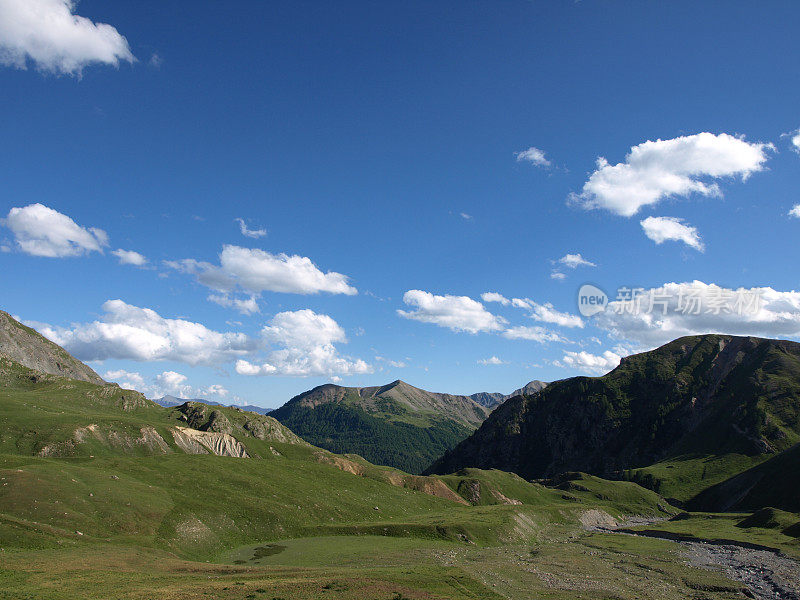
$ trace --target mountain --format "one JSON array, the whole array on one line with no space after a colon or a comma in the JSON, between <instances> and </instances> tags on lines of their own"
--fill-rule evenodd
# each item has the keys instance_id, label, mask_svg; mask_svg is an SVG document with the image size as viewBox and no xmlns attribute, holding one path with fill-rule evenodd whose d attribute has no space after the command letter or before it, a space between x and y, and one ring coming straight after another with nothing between
<instances>
[{"instance_id":1,"label":"mountain","mask_svg":"<svg viewBox=\"0 0 800 600\"><path fill-rule=\"evenodd\" d=\"M537 380L533 380L524 386L508 394L484 392L473 394L468 397L484 407L492 409L501 404L508 399L521 395L529 395L545 387L547 383Z\"/></svg>"},{"instance_id":2,"label":"mountain","mask_svg":"<svg viewBox=\"0 0 800 600\"><path fill-rule=\"evenodd\" d=\"M63 349L34 330L20 323L4 311L0 311L0 355L5 357L21 365L39 372L102 385L106 383L102 378L89 367L71 356Z\"/></svg>"},{"instance_id":3,"label":"mountain","mask_svg":"<svg viewBox=\"0 0 800 600\"><path fill-rule=\"evenodd\" d=\"M475 433L433 464L426 472L449 473L466 467L506 469L529 479L547 477L566 471L582 471L599 475L628 476L660 492L686 501L706 489L775 456L800 441L800 344L794 342L722 335L707 335L681 338L652 351L625 358L617 368L603 377L577 377L552 383L534 394L512 398L497 408Z\"/></svg>"},{"instance_id":4,"label":"mountain","mask_svg":"<svg viewBox=\"0 0 800 600\"><path fill-rule=\"evenodd\" d=\"M469 398L475 402L487 408L491 408L501 403L506 399L505 395L501 393L480 392L475 394L470 395Z\"/></svg>"},{"instance_id":5,"label":"mountain","mask_svg":"<svg viewBox=\"0 0 800 600\"><path fill-rule=\"evenodd\" d=\"M419 472L434 459L466 437L488 416L490 410L466 396L428 392L398 380L384 386L360 388L346 387L330 384L320 386L291 399L283 406L273 411L271 415L311 443L337 453L356 453L373 463L392 466L411 472Z\"/></svg>"},{"instance_id":6,"label":"mountain","mask_svg":"<svg viewBox=\"0 0 800 600\"><path fill-rule=\"evenodd\" d=\"M207 405L216 406L236 407L242 410L256 413L264 415L269 414L273 409L261 407L253 405L244 405L226 404L205 399L195 399L181 398L170 395L166 395L160 398L153 399L154 402L163 407L175 407L190 402L202 403Z\"/></svg>"},{"instance_id":7,"label":"mountain","mask_svg":"<svg viewBox=\"0 0 800 600\"><path fill-rule=\"evenodd\" d=\"M548 385L548 383L537 380L533 380L528 383L523 387L518 389L507 395L503 397L503 401L517 396L524 395L531 395L539 391Z\"/></svg>"}]
</instances>

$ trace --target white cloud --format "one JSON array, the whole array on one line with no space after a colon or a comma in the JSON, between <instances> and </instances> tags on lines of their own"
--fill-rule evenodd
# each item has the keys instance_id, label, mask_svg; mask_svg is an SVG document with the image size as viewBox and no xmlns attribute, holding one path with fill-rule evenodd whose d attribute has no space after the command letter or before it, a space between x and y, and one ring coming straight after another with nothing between
<instances>
[{"instance_id":1,"label":"white cloud","mask_svg":"<svg viewBox=\"0 0 800 600\"><path fill-rule=\"evenodd\" d=\"M477 363L485 366L496 365L502 365L507 363L496 356L493 356L487 359L481 359L477 361Z\"/></svg>"},{"instance_id":2,"label":"white cloud","mask_svg":"<svg viewBox=\"0 0 800 600\"><path fill-rule=\"evenodd\" d=\"M356 295L358 290L348 284L348 278L344 275L334 272L323 273L309 258L293 255L279 254L275 255L259 249L250 249L226 244L220 254L220 266L191 259L165 262L167 266L196 276L199 282L219 292L230 292L238 288L255 295L266 291L302 294L316 294L323 291L334 294Z\"/></svg>"},{"instance_id":3,"label":"white cloud","mask_svg":"<svg viewBox=\"0 0 800 600\"><path fill-rule=\"evenodd\" d=\"M596 267L596 264L586 259L579 253L569 253L560 258L550 262L556 267L552 270L550 275L551 279L562 281L568 276L559 269L575 269L579 267Z\"/></svg>"},{"instance_id":4,"label":"white cloud","mask_svg":"<svg viewBox=\"0 0 800 600\"><path fill-rule=\"evenodd\" d=\"M553 261L553 263L569 269L575 269L580 266L591 267L596 267L596 264L586 259L579 253L572 254L568 253L562 257Z\"/></svg>"},{"instance_id":5,"label":"white cloud","mask_svg":"<svg viewBox=\"0 0 800 600\"><path fill-rule=\"evenodd\" d=\"M121 61L135 62L135 58L131 52L126 39L113 26L103 23L94 23L89 19L74 14L76 3L72 0L0 0L0 64L26 69L29 60L40 70L51 73L80 75L82 69L91 64L96 63L118 66Z\"/></svg>"},{"instance_id":6,"label":"white cloud","mask_svg":"<svg viewBox=\"0 0 800 600\"><path fill-rule=\"evenodd\" d=\"M242 333L213 331L201 324L182 319L170 319L162 317L153 310L130 305L120 300L109 300L103 304L104 315L102 319L87 324L76 324L66 328L45 325L36 328L44 335L81 360L87 361L113 359L128 359L145 362L161 360L175 361L191 365L219 365L249 354L259 346Z\"/></svg>"},{"instance_id":7,"label":"white cloud","mask_svg":"<svg viewBox=\"0 0 800 600\"><path fill-rule=\"evenodd\" d=\"M249 229L244 219L240 218L236 218L235 220L239 225L241 233L246 237L257 239L263 237L267 235L267 231L264 229Z\"/></svg>"},{"instance_id":8,"label":"white cloud","mask_svg":"<svg viewBox=\"0 0 800 600\"><path fill-rule=\"evenodd\" d=\"M225 398L229 393L228 389L219 384L213 384L203 387L195 387L186 383L189 379L184 375L174 371L164 371L147 381L140 373L121 370L112 370L107 372L102 376L107 380L117 383L123 388L136 390L142 393L148 398L155 399L170 395L180 398L193 398L206 399L210 397Z\"/></svg>"},{"instance_id":9,"label":"white cloud","mask_svg":"<svg viewBox=\"0 0 800 600\"><path fill-rule=\"evenodd\" d=\"M13 233L18 247L21 251L31 255L45 257L65 257L78 256L94 251L102 253L104 247L108 245L108 237L104 230L93 228L85 228L78 225L69 217L37 202L22 208L12 208L2 223Z\"/></svg>"},{"instance_id":10,"label":"white cloud","mask_svg":"<svg viewBox=\"0 0 800 600\"><path fill-rule=\"evenodd\" d=\"M544 151L541 150L535 147L531 147L526 150L515 153L516 159L519 162L528 162L536 166L544 167L548 167L552 164L546 157Z\"/></svg>"},{"instance_id":11,"label":"white cloud","mask_svg":"<svg viewBox=\"0 0 800 600\"><path fill-rule=\"evenodd\" d=\"M243 315L250 315L261 312L255 297L251 295L249 298L243 299L232 297L226 294L211 294L206 298L210 301L227 308L234 308Z\"/></svg>"},{"instance_id":12,"label":"white cloud","mask_svg":"<svg viewBox=\"0 0 800 600\"><path fill-rule=\"evenodd\" d=\"M622 357L616 353L611 351L606 351L601 355L595 355L584 351L576 352L566 351L564 357L559 361L554 361L554 365L566 368L571 368L594 374L604 374L618 366Z\"/></svg>"},{"instance_id":13,"label":"white cloud","mask_svg":"<svg viewBox=\"0 0 800 600\"><path fill-rule=\"evenodd\" d=\"M118 249L112 252L113 255L117 256L121 265L145 266L148 262L146 257L138 252Z\"/></svg>"},{"instance_id":14,"label":"white cloud","mask_svg":"<svg viewBox=\"0 0 800 600\"><path fill-rule=\"evenodd\" d=\"M683 220L675 217L648 217L640 222L646 236L657 244L660 244L666 241L681 241L701 252L703 252L705 248L703 243L696 228L692 226L685 224Z\"/></svg>"},{"instance_id":15,"label":"white cloud","mask_svg":"<svg viewBox=\"0 0 800 600\"><path fill-rule=\"evenodd\" d=\"M610 302L605 312L596 315L595 324L618 339L627 340L647 349L655 347L682 336L710 333L768 337L800 337L800 292L792 291L782 292L769 287L746 288L735 290L698 281L683 283L668 283L652 290L653 307L650 311L650 290L642 290L639 310L622 310L636 305L621 303L618 299Z\"/></svg>"},{"instance_id":16,"label":"white cloud","mask_svg":"<svg viewBox=\"0 0 800 600\"><path fill-rule=\"evenodd\" d=\"M559 311L555 309L551 303L540 304L527 298L525 299L514 298L512 302L515 307L525 309L530 311L530 316L537 321L554 324L559 326L571 328L584 328L584 322L579 316Z\"/></svg>"},{"instance_id":17,"label":"white cloud","mask_svg":"<svg viewBox=\"0 0 800 600\"><path fill-rule=\"evenodd\" d=\"M792 146L792 150L800 155L800 128L795 130L787 133L781 134L781 138L788 137Z\"/></svg>"},{"instance_id":18,"label":"white cloud","mask_svg":"<svg viewBox=\"0 0 800 600\"><path fill-rule=\"evenodd\" d=\"M611 165L602 157L597 159L597 168L584 185L581 193L572 195L571 200L587 209L605 209L622 216L632 217L644 206L655 204L667 197L686 197L694 193L709 196L720 196L721 191L715 179L738 176L745 180L753 173L763 170L769 150L775 149L771 144L749 143L740 138L725 134L716 135L706 132L667 140L648 141L633 147L623 163Z\"/></svg>"},{"instance_id":19,"label":"white cloud","mask_svg":"<svg viewBox=\"0 0 800 600\"><path fill-rule=\"evenodd\" d=\"M496 292L486 292L481 295L481 299L485 302L495 302L499 303L504 306L511 304L509 300L501 294Z\"/></svg>"},{"instance_id":20,"label":"white cloud","mask_svg":"<svg viewBox=\"0 0 800 600\"><path fill-rule=\"evenodd\" d=\"M322 345L328 345L340 342L347 342L344 330L333 318L324 314L318 314L308 308L302 310L281 312L275 315L268 326L263 327L262 335L271 342L290 347L305 348L311 348Z\"/></svg>"},{"instance_id":21,"label":"white cloud","mask_svg":"<svg viewBox=\"0 0 800 600\"><path fill-rule=\"evenodd\" d=\"M340 355L335 344L348 342L344 331L334 319L327 315L317 313L308 309L278 313L262 331L264 339L280 347L270 352L266 360L260 364L241 359L236 362L236 372L242 375L254 376L259 375L317 376L349 375L369 373L373 370L365 361Z\"/></svg>"},{"instance_id":22,"label":"white cloud","mask_svg":"<svg viewBox=\"0 0 800 600\"><path fill-rule=\"evenodd\" d=\"M404 303L416 309L412 311L397 310L398 314L402 317L427 323L431 323L457 331L463 331L471 333L485 332L501 330L505 323L504 319L488 312L481 303L465 296L436 295L420 290L408 290L403 297Z\"/></svg>"},{"instance_id":23,"label":"white cloud","mask_svg":"<svg viewBox=\"0 0 800 600\"><path fill-rule=\"evenodd\" d=\"M501 334L508 339L535 341L540 343L555 342L566 342L567 340L557 333L538 326L517 326L506 329Z\"/></svg>"},{"instance_id":24,"label":"white cloud","mask_svg":"<svg viewBox=\"0 0 800 600\"><path fill-rule=\"evenodd\" d=\"M472 220L473 218L473 216L469 214L462 212L461 211L460 216L465 220Z\"/></svg>"},{"instance_id":25,"label":"white cloud","mask_svg":"<svg viewBox=\"0 0 800 600\"><path fill-rule=\"evenodd\" d=\"M788 214L793 217L800 218L800 204L797 204L790 210Z\"/></svg>"}]
</instances>

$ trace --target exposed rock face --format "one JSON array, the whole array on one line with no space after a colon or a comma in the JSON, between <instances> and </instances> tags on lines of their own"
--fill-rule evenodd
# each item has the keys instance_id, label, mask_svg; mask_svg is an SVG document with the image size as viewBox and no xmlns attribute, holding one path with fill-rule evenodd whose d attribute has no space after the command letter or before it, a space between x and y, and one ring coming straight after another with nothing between
<instances>
[{"instance_id":1,"label":"exposed rock face","mask_svg":"<svg viewBox=\"0 0 800 600\"><path fill-rule=\"evenodd\" d=\"M73 357L62 348L44 337L34 330L23 325L11 317L8 313L0 311L0 354L23 366L40 372L58 376L102 385L106 383L102 378L89 367Z\"/></svg>"},{"instance_id":2,"label":"exposed rock face","mask_svg":"<svg viewBox=\"0 0 800 600\"><path fill-rule=\"evenodd\" d=\"M800 437L800 343L745 337L709 335L682 338L653 351L628 357L612 372L600 378L578 377L553 383L536 393L510 399L496 409L479 430L431 466L428 472L447 473L468 467L506 469L527 478L547 477L563 471L582 471L606 476L624 469L646 466L663 459L690 453L707 454L742 453L751 455L785 450Z\"/></svg>"},{"instance_id":3,"label":"exposed rock face","mask_svg":"<svg viewBox=\"0 0 800 600\"><path fill-rule=\"evenodd\" d=\"M213 454L221 456L244 458L250 457L242 443L232 436L226 433L200 431L185 427L175 427L172 432L176 444L187 454Z\"/></svg>"},{"instance_id":4,"label":"exposed rock face","mask_svg":"<svg viewBox=\"0 0 800 600\"><path fill-rule=\"evenodd\" d=\"M254 437L261 440L304 445L309 445L283 425L271 417L239 409L235 407L226 408L211 406L198 402L191 401L174 408L190 428L205 432L223 433L229 435L245 435Z\"/></svg>"}]
</instances>

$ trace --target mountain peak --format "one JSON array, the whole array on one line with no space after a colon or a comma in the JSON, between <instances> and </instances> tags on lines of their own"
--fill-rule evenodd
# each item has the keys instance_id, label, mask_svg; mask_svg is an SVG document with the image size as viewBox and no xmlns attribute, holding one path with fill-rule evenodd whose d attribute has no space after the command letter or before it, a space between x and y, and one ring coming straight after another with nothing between
<instances>
[{"instance_id":1,"label":"mountain peak","mask_svg":"<svg viewBox=\"0 0 800 600\"><path fill-rule=\"evenodd\" d=\"M0 354L13 361L35 371L101 385L107 384L97 373L88 366L73 357L62 348L46 338L33 329L22 324L5 312L0 310Z\"/></svg>"}]
</instances>

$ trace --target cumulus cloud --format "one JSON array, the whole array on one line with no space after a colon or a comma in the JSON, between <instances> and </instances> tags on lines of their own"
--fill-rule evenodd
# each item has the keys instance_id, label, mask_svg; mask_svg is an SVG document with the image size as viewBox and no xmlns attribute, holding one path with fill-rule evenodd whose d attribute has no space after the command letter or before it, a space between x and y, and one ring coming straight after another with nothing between
<instances>
[{"instance_id":1,"label":"cumulus cloud","mask_svg":"<svg viewBox=\"0 0 800 600\"><path fill-rule=\"evenodd\" d=\"M335 344L348 342L344 330L333 318L324 314L318 314L309 309L277 313L262 331L263 338L278 348L270 352L264 362L252 362L242 359L236 362L236 372L242 375L256 376L261 375L318 376L348 375L369 373L373 370L365 361L340 355Z\"/></svg>"},{"instance_id":2,"label":"cumulus cloud","mask_svg":"<svg viewBox=\"0 0 800 600\"><path fill-rule=\"evenodd\" d=\"M356 288L349 285L347 276L334 272L323 273L309 258L295 255L290 256L282 253L277 255L258 249L251 249L225 244L220 255L220 265L189 259L178 261L166 261L166 265L177 270L195 275L199 282L218 292L230 292L238 288L256 296L265 291L301 294L316 294L322 292L337 294L353 295L358 294Z\"/></svg>"},{"instance_id":3,"label":"cumulus cloud","mask_svg":"<svg viewBox=\"0 0 800 600\"><path fill-rule=\"evenodd\" d=\"M499 303L504 306L510 305L510 300L499 293L495 292L486 292L481 295L481 299L485 302L494 302Z\"/></svg>"},{"instance_id":4,"label":"cumulus cloud","mask_svg":"<svg viewBox=\"0 0 800 600\"><path fill-rule=\"evenodd\" d=\"M563 357L560 361L555 361L554 365L566 368L570 368L594 374L604 374L617 367L620 362L622 357L617 353L610 351L606 351L601 355L595 355L584 351L576 352L566 351Z\"/></svg>"},{"instance_id":5,"label":"cumulus cloud","mask_svg":"<svg viewBox=\"0 0 800 600\"><path fill-rule=\"evenodd\" d=\"M147 379L138 372L131 372L122 369L108 371L102 376L107 380L117 383L123 388L136 390L142 393L148 398L155 399L170 395L180 398L193 398L206 399L210 397L225 398L229 393L228 389L219 384L213 384L202 387L196 387L187 383L188 379L185 375L174 371L165 371L151 378Z\"/></svg>"},{"instance_id":6,"label":"cumulus cloud","mask_svg":"<svg viewBox=\"0 0 800 600\"><path fill-rule=\"evenodd\" d=\"M551 162L546 157L545 152L535 147L531 147L526 150L515 153L517 162L527 162L536 166L545 167L551 166Z\"/></svg>"},{"instance_id":7,"label":"cumulus cloud","mask_svg":"<svg viewBox=\"0 0 800 600\"><path fill-rule=\"evenodd\" d=\"M242 314L247 315L251 315L260 312L260 307L258 306L257 299L253 296L243 299L232 297L226 294L211 294L206 298L210 301L227 308L233 308Z\"/></svg>"},{"instance_id":8,"label":"cumulus cloud","mask_svg":"<svg viewBox=\"0 0 800 600\"><path fill-rule=\"evenodd\" d=\"M550 275L550 278L555 280L562 281L566 279L566 274L562 272L558 271L552 271Z\"/></svg>"},{"instance_id":9,"label":"cumulus cloud","mask_svg":"<svg viewBox=\"0 0 800 600\"><path fill-rule=\"evenodd\" d=\"M117 256L121 265L131 265L141 267L146 265L148 261L146 257L138 252L118 249L112 252L113 255Z\"/></svg>"},{"instance_id":10,"label":"cumulus cloud","mask_svg":"<svg viewBox=\"0 0 800 600\"><path fill-rule=\"evenodd\" d=\"M648 217L640 222L646 236L657 244L660 244L666 241L680 241L697 250L703 252L705 247L696 228L684 223L683 219L672 217Z\"/></svg>"},{"instance_id":11,"label":"cumulus cloud","mask_svg":"<svg viewBox=\"0 0 800 600\"><path fill-rule=\"evenodd\" d=\"M108 245L108 237L104 230L96 228L85 228L78 225L69 217L44 205L38 203L19 208L11 208L3 223L14 235L17 246L22 252L36 256L56 258L78 256L92 252L103 252L103 248Z\"/></svg>"},{"instance_id":12,"label":"cumulus cloud","mask_svg":"<svg viewBox=\"0 0 800 600\"><path fill-rule=\"evenodd\" d=\"M584 266L587 267L596 267L596 264L586 259L579 253L572 254L568 253L562 257L553 261L553 264L566 268L573 269Z\"/></svg>"},{"instance_id":13,"label":"cumulus cloud","mask_svg":"<svg viewBox=\"0 0 800 600\"><path fill-rule=\"evenodd\" d=\"M768 337L800 338L800 291L779 291L769 287L740 288L736 290L698 281L683 283L668 283L658 288L641 289L634 295L629 291L608 303L607 310L595 316L595 324L618 339L627 340L644 349L656 347L681 336L711 333Z\"/></svg>"},{"instance_id":14,"label":"cumulus cloud","mask_svg":"<svg viewBox=\"0 0 800 600\"><path fill-rule=\"evenodd\" d=\"M471 333L498 331L503 329L505 322L503 318L492 314L479 302L466 296L436 295L420 290L408 290L403 297L404 303L416 310L411 311L397 310L398 314L404 318L435 324L456 331L463 331Z\"/></svg>"},{"instance_id":15,"label":"cumulus cloud","mask_svg":"<svg viewBox=\"0 0 800 600\"><path fill-rule=\"evenodd\" d=\"M507 363L496 356L493 356L487 359L481 359L477 361L477 363L485 366L496 365L502 365Z\"/></svg>"},{"instance_id":16,"label":"cumulus cloud","mask_svg":"<svg viewBox=\"0 0 800 600\"><path fill-rule=\"evenodd\" d=\"M753 173L763 170L769 151L775 149L771 144L749 143L738 137L726 134L716 135L706 132L667 140L648 141L631 148L623 163L612 165L604 158L598 158L597 167L583 186L582 193L571 195L571 200L586 209L605 209L622 216L631 217L644 206L655 204L668 197L686 197L694 193L706 196L718 196L722 194L716 179L738 176L745 180Z\"/></svg>"},{"instance_id":17,"label":"cumulus cloud","mask_svg":"<svg viewBox=\"0 0 800 600\"><path fill-rule=\"evenodd\" d=\"M513 298L512 302L515 307L529 310L531 318L542 322L549 323L564 327L573 328L584 328L584 321L578 316L573 314L557 311L551 303L539 304L532 300L528 299Z\"/></svg>"},{"instance_id":18,"label":"cumulus cloud","mask_svg":"<svg viewBox=\"0 0 800 600\"><path fill-rule=\"evenodd\" d=\"M502 335L508 339L533 341L541 343L554 342L567 342L567 340L557 333L540 326L514 326L503 331Z\"/></svg>"},{"instance_id":19,"label":"cumulus cloud","mask_svg":"<svg viewBox=\"0 0 800 600\"><path fill-rule=\"evenodd\" d=\"M181 319L164 318L152 309L136 307L119 300L109 300L103 304L104 316L100 319L86 324L76 324L66 328L41 325L37 327L41 333L81 360L88 361L112 359L127 359L145 362L161 360L179 362L191 365L219 365L249 354L259 345L242 333L214 331L199 323Z\"/></svg>"},{"instance_id":20,"label":"cumulus cloud","mask_svg":"<svg viewBox=\"0 0 800 600\"><path fill-rule=\"evenodd\" d=\"M788 214L793 217L800 218L800 204L797 204L790 210Z\"/></svg>"},{"instance_id":21,"label":"cumulus cloud","mask_svg":"<svg viewBox=\"0 0 800 600\"><path fill-rule=\"evenodd\" d=\"M240 218L236 218L235 220L239 225L241 233L246 237L257 239L263 237L267 235L267 231L264 229L249 229L244 219Z\"/></svg>"},{"instance_id":22,"label":"cumulus cloud","mask_svg":"<svg viewBox=\"0 0 800 600\"><path fill-rule=\"evenodd\" d=\"M68 74L79 75L86 66L96 63L118 66L121 61L135 62L135 58L131 52L127 40L113 26L103 23L93 23L90 19L74 14L76 3L72 0L0 0L0 64L25 69L30 62L42 71L58 74Z\"/></svg>"}]
</instances>

